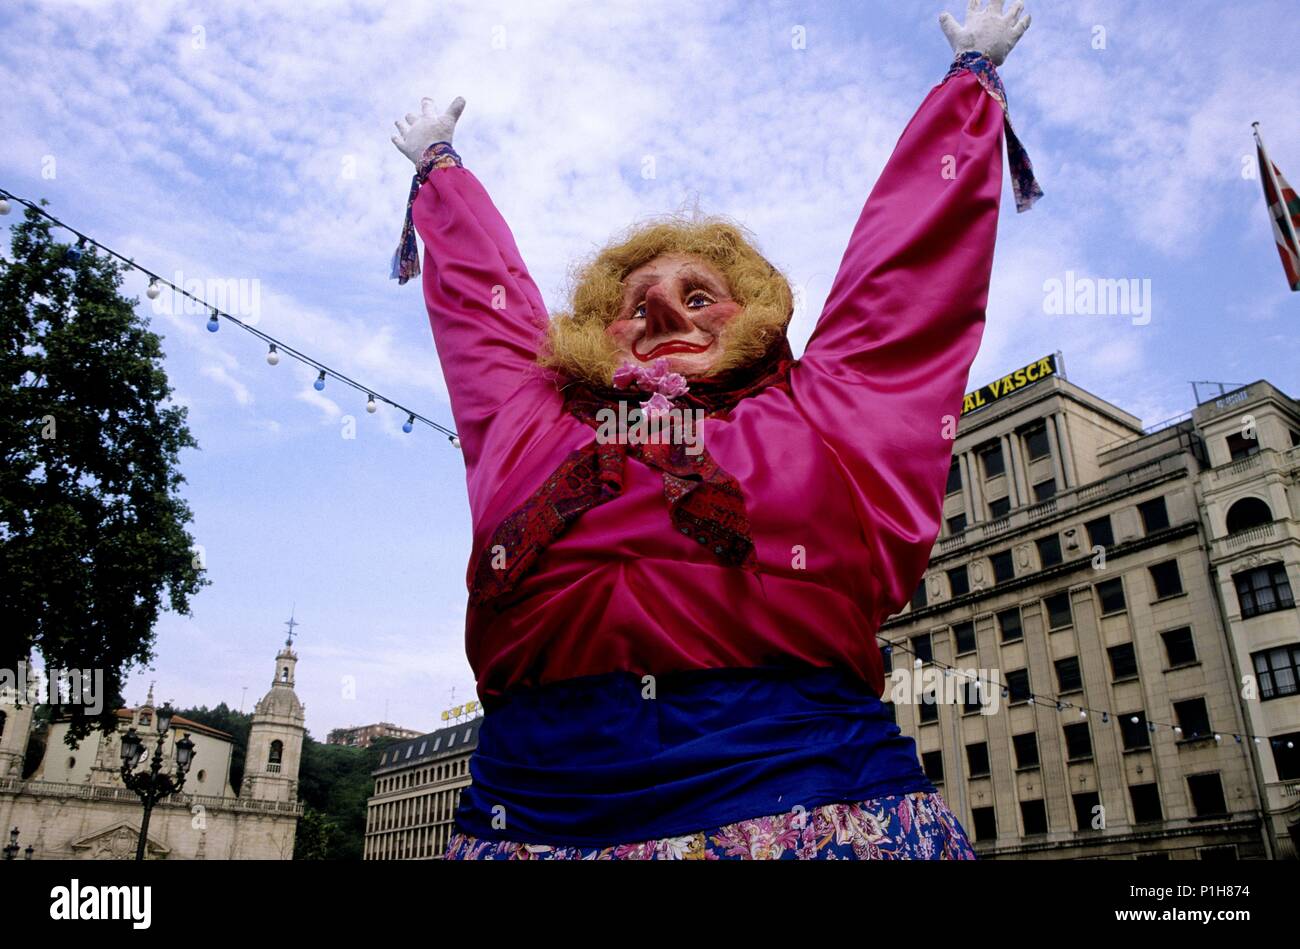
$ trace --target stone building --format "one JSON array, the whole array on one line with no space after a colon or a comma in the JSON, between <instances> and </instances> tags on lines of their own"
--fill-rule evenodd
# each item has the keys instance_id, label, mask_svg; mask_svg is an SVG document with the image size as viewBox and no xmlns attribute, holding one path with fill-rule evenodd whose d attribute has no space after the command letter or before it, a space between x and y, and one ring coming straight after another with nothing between
<instances>
[{"instance_id":1,"label":"stone building","mask_svg":"<svg viewBox=\"0 0 1300 949\"><path fill-rule=\"evenodd\" d=\"M174 744L188 734L196 749L183 791L157 803L151 815L145 854L150 859L292 859L297 822L303 811L297 797L297 781L304 732L304 708L295 693L293 676L297 658L288 641L277 657L272 687L254 709L240 795L235 795L229 779L234 747L230 734L175 715L163 740L163 771L175 774ZM43 758L31 776L23 779L23 765L32 723L32 705L17 702L14 695L0 697L0 827L20 830L20 847L35 846L34 859L134 859L144 810L140 799L121 780L121 737L133 727L145 742L145 768L160 740L152 688L145 702L138 707L117 710L118 728L108 735L95 729L73 749L65 743L68 721L51 722Z\"/></svg>"},{"instance_id":2,"label":"stone building","mask_svg":"<svg viewBox=\"0 0 1300 949\"><path fill-rule=\"evenodd\" d=\"M901 730L914 738L926 770L970 832L981 856L1163 859L1295 857L1300 815L1300 769L1293 746L1300 730L1300 620L1292 593L1300 574L1300 404L1265 382L1253 383L1148 430L1134 416L1067 381L1052 356L970 395L958 426L940 536L912 604L881 627L890 680L905 698L892 704Z\"/></svg>"},{"instance_id":3,"label":"stone building","mask_svg":"<svg viewBox=\"0 0 1300 949\"><path fill-rule=\"evenodd\" d=\"M374 772L375 784L374 795L369 797L363 860L437 859L446 851L461 790L470 784L469 759L478 743L478 732L483 719L479 715L393 746L383 752L379 766Z\"/></svg>"},{"instance_id":4,"label":"stone building","mask_svg":"<svg viewBox=\"0 0 1300 949\"><path fill-rule=\"evenodd\" d=\"M387 722L381 722L368 725L334 729L329 732L326 743L354 747L369 747L377 738L395 738L399 739L419 737L422 733L414 729L403 728Z\"/></svg>"}]
</instances>

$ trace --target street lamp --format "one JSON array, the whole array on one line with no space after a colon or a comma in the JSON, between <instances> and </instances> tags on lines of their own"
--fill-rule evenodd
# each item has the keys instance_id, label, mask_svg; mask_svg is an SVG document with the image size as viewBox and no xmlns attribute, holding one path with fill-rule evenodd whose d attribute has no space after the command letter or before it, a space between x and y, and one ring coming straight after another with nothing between
<instances>
[{"instance_id":1,"label":"street lamp","mask_svg":"<svg viewBox=\"0 0 1300 949\"><path fill-rule=\"evenodd\" d=\"M18 843L19 830L15 826L10 833L10 842L3 850L5 860L14 860L19 850ZM25 860L32 860L34 852L34 846L28 845L23 852Z\"/></svg>"},{"instance_id":2,"label":"street lamp","mask_svg":"<svg viewBox=\"0 0 1300 949\"><path fill-rule=\"evenodd\" d=\"M187 734L175 744L176 771L174 776L162 773L162 750L175 714L168 703L156 711L158 734L158 740L148 771L136 773L135 769L145 752L144 741L132 726L121 740L122 778L125 785L142 799L144 813L137 848L136 860L144 860L148 830L152 809L159 800L181 790L194 757L194 744Z\"/></svg>"}]
</instances>

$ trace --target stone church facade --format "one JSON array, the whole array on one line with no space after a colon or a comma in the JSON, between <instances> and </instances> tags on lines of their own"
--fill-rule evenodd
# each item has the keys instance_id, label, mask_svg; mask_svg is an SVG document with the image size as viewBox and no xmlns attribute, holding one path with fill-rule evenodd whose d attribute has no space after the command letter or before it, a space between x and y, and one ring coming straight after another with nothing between
<instances>
[{"instance_id":1,"label":"stone church facade","mask_svg":"<svg viewBox=\"0 0 1300 949\"><path fill-rule=\"evenodd\" d=\"M229 779L234 747L232 735L176 715L163 741L163 772L175 774L174 744L187 735L196 747L183 791L157 803L151 815L146 845L148 859L292 859L297 822L303 811L297 792L306 711L294 691L295 654L289 640L277 655L272 687L254 709L240 794L234 792ZM23 779L23 766L32 724L32 705L15 703L14 696L0 696L0 829L18 829L20 850L33 846L33 859L134 859L144 810L140 799L121 780L121 738L133 727L145 742L146 756L138 770L146 769L159 740L152 689L143 705L117 711L117 729L108 735L94 730L73 749L64 742L69 723L57 720L50 725L43 760L30 777Z\"/></svg>"}]
</instances>

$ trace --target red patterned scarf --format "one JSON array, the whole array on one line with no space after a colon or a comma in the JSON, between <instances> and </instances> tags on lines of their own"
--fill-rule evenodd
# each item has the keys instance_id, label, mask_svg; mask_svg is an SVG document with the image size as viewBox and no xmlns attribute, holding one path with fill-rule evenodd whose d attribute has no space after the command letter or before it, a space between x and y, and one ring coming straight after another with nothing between
<instances>
[{"instance_id":1,"label":"red patterned scarf","mask_svg":"<svg viewBox=\"0 0 1300 949\"><path fill-rule=\"evenodd\" d=\"M741 485L712 459L706 447L694 455L681 440L656 444L597 440L571 453L539 489L499 525L479 556L470 592L471 606L495 602L500 609L509 603L504 598L534 568L543 551L585 512L616 497L623 491L626 463L629 455L660 471L672 527L707 548L723 564L752 569L756 560ZM788 373L794 362L788 340L782 334L763 358L749 365L690 382L689 391L673 399L676 408L703 411L705 417L725 417L738 402L774 384L788 390ZM626 389L593 386L575 381L564 387L566 410L595 429L602 428L602 409L618 414L621 402L632 402L623 412L639 410L633 394Z\"/></svg>"}]
</instances>

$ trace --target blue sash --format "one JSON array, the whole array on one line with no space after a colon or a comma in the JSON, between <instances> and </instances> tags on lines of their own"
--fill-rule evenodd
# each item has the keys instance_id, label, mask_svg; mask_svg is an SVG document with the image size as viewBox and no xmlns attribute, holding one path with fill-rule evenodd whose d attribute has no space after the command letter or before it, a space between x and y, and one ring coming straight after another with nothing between
<instances>
[{"instance_id":1,"label":"blue sash","mask_svg":"<svg viewBox=\"0 0 1300 949\"><path fill-rule=\"evenodd\" d=\"M651 686L629 672L592 676L516 691L488 707L469 766L473 784L461 793L455 829L482 839L578 846L606 846L689 834L742 820L819 805L935 789L921 769L913 739L903 736L886 708L864 683L840 669L804 667L702 670L655 676Z\"/></svg>"}]
</instances>

